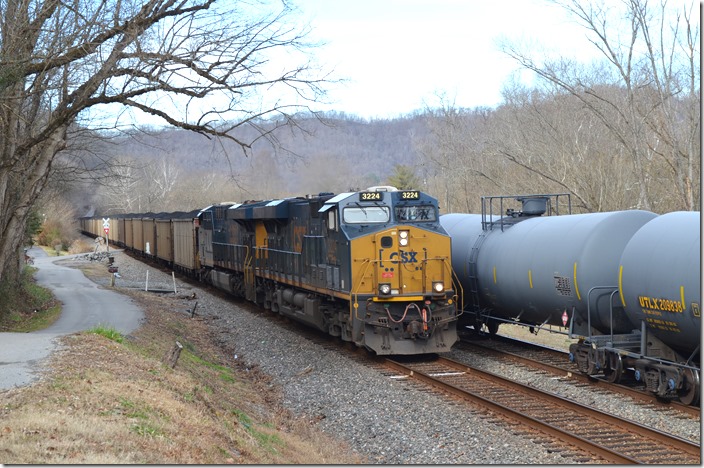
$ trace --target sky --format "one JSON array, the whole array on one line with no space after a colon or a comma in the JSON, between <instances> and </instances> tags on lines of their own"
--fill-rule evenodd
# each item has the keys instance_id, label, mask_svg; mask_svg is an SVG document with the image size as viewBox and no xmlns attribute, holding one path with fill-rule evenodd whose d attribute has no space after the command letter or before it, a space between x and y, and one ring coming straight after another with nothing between
<instances>
[{"instance_id":1,"label":"sky","mask_svg":"<svg viewBox=\"0 0 704 468\"><path fill-rule=\"evenodd\" d=\"M562 9L543 0L295 0L302 19L311 22L311 39L326 42L316 52L317 60L334 69L334 75L349 81L331 88L327 98L331 104L317 106L315 110L336 110L366 118L393 118L430 107L439 107L442 95L446 101L460 107L497 106L501 100L501 88L519 65L499 50L497 40L527 41L586 62L598 56L598 51L586 40L586 30L568 17Z\"/></svg>"},{"instance_id":2,"label":"sky","mask_svg":"<svg viewBox=\"0 0 704 468\"><path fill-rule=\"evenodd\" d=\"M292 20L311 26L306 40L322 44L314 50L315 61L326 70L332 70L331 77L345 82L327 85L326 101L311 105L312 110L342 112L367 119L391 119L445 104L460 108L495 107L502 102L502 89L513 77L530 86L533 75L500 50L499 40L528 45L536 57L561 56L586 64L604 57L588 39L588 31L562 8L547 0L289 0L299 10ZM161 126L162 120L131 110L135 123ZM691 0L668 0L670 5L691 7L695 19L699 18L698 6ZM183 105L166 100L161 103L169 113L184 111ZM98 109L90 111L95 119L100 119L104 111L110 120L116 110L108 106L105 111ZM281 96L271 92L258 105L266 107L270 102L280 102ZM206 101L199 106L195 105L189 113L200 116L200 109L214 107ZM276 69L287 68L282 62L288 54L272 60ZM600 0L608 7L622 5L622 0ZM289 95L282 100L292 103ZM297 60L290 68L301 65Z\"/></svg>"}]
</instances>

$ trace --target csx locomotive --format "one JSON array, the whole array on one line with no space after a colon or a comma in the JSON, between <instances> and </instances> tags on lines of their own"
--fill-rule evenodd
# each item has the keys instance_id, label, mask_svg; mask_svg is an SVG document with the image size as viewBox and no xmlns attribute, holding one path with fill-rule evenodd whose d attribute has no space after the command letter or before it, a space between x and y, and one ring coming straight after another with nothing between
<instances>
[{"instance_id":1,"label":"csx locomotive","mask_svg":"<svg viewBox=\"0 0 704 468\"><path fill-rule=\"evenodd\" d=\"M561 327L571 336L579 340L570 347L571 357L582 372L592 375L603 374L609 381L618 382L625 369L632 369L635 377L644 383L648 390L662 397L678 397L686 404L697 404L700 395L701 298L700 275L700 212L675 212L662 215L640 210L570 215L569 195L564 194L482 197L482 214L445 214L440 222L453 239L453 265L467 297L463 323L495 334L501 323L515 323L538 329L546 325Z\"/></svg>"},{"instance_id":2,"label":"csx locomotive","mask_svg":"<svg viewBox=\"0 0 704 468\"><path fill-rule=\"evenodd\" d=\"M418 190L397 190L391 187L372 187L366 191L240 203L224 203L210 206L196 213L171 217L169 213L117 216L118 236L123 228L123 240L117 239L116 244L154 257L234 295L241 296L270 310L382 355L405 355L448 352L457 339L456 326L462 296L453 285L450 238L440 225L437 200ZM100 218L82 219L85 232L100 236ZM165 230L169 222L172 235L158 233ZM153 242L146 248L148 237Z\"/></svg>"}]
</instances>

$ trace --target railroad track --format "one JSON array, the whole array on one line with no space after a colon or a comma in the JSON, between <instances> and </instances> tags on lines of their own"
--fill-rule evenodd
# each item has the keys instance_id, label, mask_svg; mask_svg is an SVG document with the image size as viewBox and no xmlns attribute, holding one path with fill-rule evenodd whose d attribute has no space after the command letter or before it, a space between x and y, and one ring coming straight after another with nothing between
<instances>
[{"instance_id":1,"label":"railroad track","mask_svg":"<svg viewBox=\"0 0 704 468\"><path fill-rule=\"evenodd\" d=\"M685 440L594 409L577 403L465 365L445 358L438 358L432 361L405 363L390 359L386 359L386 365L406 378L412 378L447 393L482 406L522 426L521 430L530 429L544 434L552 450L565 452L563 456L573 457L582 462L590 460L620 464L646 463L651 464L701 464L700 445ZM580 454L589 454L586 460Z\"/></svg>"},{"instance_id":2,"label":"railroad track","mask_svg":"<svg viewBox=\"0 0 704 468\"><path fill-rule=\"evenodd\" d=\"M565 377L580 383L587 384L615 393L625 395L652 407L673 409L690 417L700 418L701 412L700 407L682 404L678 401L661 399L651 393L641 389L643 386L636 381L632 376L625 374L623 380L624 384L612 383L600 378L585 375L580 372L575 365L569 362L568 353L521 340L496 335L490 340L463 340L454 347L458 349L464 349L470 351L479 349L485 355L490 355L506 359L559 376Z\"/></svg>"}]
</instances>

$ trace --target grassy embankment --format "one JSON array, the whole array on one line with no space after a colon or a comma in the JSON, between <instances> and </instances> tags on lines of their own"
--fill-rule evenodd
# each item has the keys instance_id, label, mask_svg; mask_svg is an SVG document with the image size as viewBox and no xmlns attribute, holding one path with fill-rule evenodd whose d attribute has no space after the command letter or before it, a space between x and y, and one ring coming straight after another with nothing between
<instances>
[{"instance_id":1,"label":"grassy embankment","mask_svg":"<svg viewBox=\"0 0 704 468\"><path fill-rule=\"evenodd\" d=\"M235 364L226 358L233 351L217 348L205 321L174 312L190 305L173 295L156 295L138 291L130 293L146 312L146 321L139 330L127 337L105 326L61 338L62 348L51 358L50 369L39 382L27 387L0 392L0 459L9 464L225 464L347 464L361 462L340 444L318 431L313 422L294 417L280 406L281 394L266 376L240 358ZM59 307L47 292L27 280L27 293L19 293L12 301L18 319L11 322L11 329L31 321L36 329L35 316ZM175 367L165 364L177 340L183 347ZM86 275L108 275L105 265L89 264ZM34 304L20 312L19 304Z\"/></svg>"}]
</instances>

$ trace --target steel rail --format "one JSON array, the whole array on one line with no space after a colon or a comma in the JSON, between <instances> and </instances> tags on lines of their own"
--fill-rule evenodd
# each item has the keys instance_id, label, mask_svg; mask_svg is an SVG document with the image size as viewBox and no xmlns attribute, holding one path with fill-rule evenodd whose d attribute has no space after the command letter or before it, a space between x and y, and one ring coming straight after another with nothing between
<instances>
[{"instance_id":1,"label":"steel rail","mask_svg":"<svg viewBox=\"0 0 704 468\"><path fill-rule=\"evenodd\" d=\"M589 441L549 424L529 416L499 403L490 400L470 391L464 390L449 383L436 379L425 373L418 371L391 359L387 359L386 365L396 371L427 384L438 388L450 394L468 401L479 404L506 417L540 431L565 443L579 448L593 455L616 464L637 464L638 461L594 444Z\"/></svg>"},{"instance_id":2,"label":"steel rail","mask_svg":"<svg viewBox=\"0 0 704 468\"><path fill-rule=\"evenodd\" d=\"M461 346L473 346L497 355L505 355L517 362L557 375L561 375L575 380L611 390L649 404L668 407L695 417L701 417L701 407L686 405L678 401L669 401L665 402L653 394L624 385L611 382L581 373L577 370L572 370L559 366L529 358L512 352L493 348L481 342L473 341L462 341ZM513 343L535 347L545 352L561 353L560 351L523 340L500 336L500 340L504 342Z\"/></svg>"},{"instance_id":3,"label":"steel rail","mask_svg":"<svg viewBox=\"0 0 704 468\"><path fill-rule=\"evenodd\" d=\"M700 461L700 446L679 438L603 412L577 403L573 401L514 382L497 375L479 370L445 358L439 358L434 363L459 372L470 378L484 379L496 382L502 387L533 401L539 399L555 406L560 406L592 419L616 428L634 436L647 438L659 444L665 444L673 450ZM422 371L389 359L387 364L397 371L464 399L475 402L546 433L566 443L609 461L620 464L646 463L641 459L637 459L603 446L596 441L573 433L548 422L522 413L518 410L484 397L473 391L458 387L448 382L444 382Z\"/></svg>"}]
</instances>

